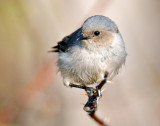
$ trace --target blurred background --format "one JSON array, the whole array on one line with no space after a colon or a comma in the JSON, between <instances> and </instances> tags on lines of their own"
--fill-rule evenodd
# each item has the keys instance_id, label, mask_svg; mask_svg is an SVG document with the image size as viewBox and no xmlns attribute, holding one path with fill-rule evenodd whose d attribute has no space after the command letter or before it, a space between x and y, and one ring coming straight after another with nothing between
<instances>
[{"instance_id":1,"label":"blurred background","mask_svg":"<svg viewBox=\"0 0 160 126\"><path fill-rule=\"evenodd\" d=\"M160 34L160 0L100 0L42 0L0 0L0 126L82 126L97 125L94 121L89 118L86 112L84 112L82 103L86 103L88 97L80 95L85 92L78 89L73 89L67 88L62 84L62 80L56 66L56 62L57 54L46 52L65 36L69 34L81 26L84 20L88 17L93 15L100 14L107 16L114 20L117 24L124 38L128 54L126 64L119 75L114 80L114 84L105 84L106 89L99 104L97 114L109 124L113 126L160 126Z\"/></svg>"}]
</instances>

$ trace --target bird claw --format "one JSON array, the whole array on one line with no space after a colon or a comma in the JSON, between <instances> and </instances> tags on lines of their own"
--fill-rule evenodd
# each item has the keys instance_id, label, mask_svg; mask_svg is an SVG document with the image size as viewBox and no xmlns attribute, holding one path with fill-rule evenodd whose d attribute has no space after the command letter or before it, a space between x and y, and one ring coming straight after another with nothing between
<instances>
[{"instance_id":1,"label":"bird claw","mask_svg":"<svg viewBox=\"0 0 160 126\"><path fill-rule=\"evenodd\" d=\"M86 104L85 104L83 109L90 114L95 112L97 110L97 106L99 101L102 96L102 94L104 90L101 90L102 86L105 84L106 80L103 80L99 85L96 83L95 82L96 87L89 87L82 85L80 85L70 84L70 87L73 87L83 89L86 91L86 94L82 94L82 95L86 95L88 96L88 100Z\"/></svg>"}]
</instances>

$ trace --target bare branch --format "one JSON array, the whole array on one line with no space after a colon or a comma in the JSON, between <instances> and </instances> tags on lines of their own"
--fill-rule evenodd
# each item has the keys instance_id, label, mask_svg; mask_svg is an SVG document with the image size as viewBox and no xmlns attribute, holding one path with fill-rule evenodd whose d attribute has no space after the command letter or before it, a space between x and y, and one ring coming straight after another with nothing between
<instances>
[{"instance_id":1,"label":"bare branch","mask_svg":"<svg viewBox=\"0 0 160 126\"><path fill-rule=\"evenodd\" d=\"M100 126L110 126L107 124L105 124L105 122L96 116L95 112L91 114L89 114L89 115L92 119L96 121Z\"/></svg>"},{"instance_id":2,"label":"bare branch","mask_svg":"<svg viewBox=\"0 0 160 126\"><path fill-rule=\"evenodd\" d=\"M73 87L83 89L86 91L88 98L88 100L86 104L85 104L83 109L85 110L83 111L86 111L90 117L100 125L103 126L107 126L109 125L105 124L105 122L98 117L96 116L95 112L96 112L99 99L102 97L101 90L101 89L106 82L106 80L108 73L106 73L105 78L105 79L101 81L101 82L96 88L92 87L87 87L84 85L80 85L70 84L70 87Z\"/></svg>"}]
</instances>

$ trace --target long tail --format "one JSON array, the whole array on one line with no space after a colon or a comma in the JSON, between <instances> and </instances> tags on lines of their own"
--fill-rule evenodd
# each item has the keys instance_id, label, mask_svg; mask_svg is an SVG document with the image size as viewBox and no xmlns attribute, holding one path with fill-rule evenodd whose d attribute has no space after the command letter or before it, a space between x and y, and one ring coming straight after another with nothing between
<instances>
[{"instance_id":1,"label":"long tail","mask_svg":"<svg viewBox=\"0 0 160 126\"><path fill-rule=\"evenodd\" d=\"M47 52L59 52L59 47L60 49L59 45L55 45L57 46L52 47L52 49Z\"/></svg>"}]
</instances>

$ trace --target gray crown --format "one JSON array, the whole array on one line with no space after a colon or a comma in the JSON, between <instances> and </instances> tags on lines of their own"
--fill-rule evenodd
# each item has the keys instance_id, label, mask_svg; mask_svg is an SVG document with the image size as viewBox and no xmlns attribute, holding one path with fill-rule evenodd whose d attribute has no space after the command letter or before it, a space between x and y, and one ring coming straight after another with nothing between
<instances>
[{"instance_id":1,"label":"gray crown","mask_svg":"<svg viewBox=\"0 0 160 126\"><path fill-rule=\"evenodd\" d=\"M106 30L114 32L118 32L118 28L116 24L109 18L101 15L97 15L93 16L87 19L84 23L82 27L82 30L93 30L99 28L106 28Z\"/></svg>"}]
</instances>

